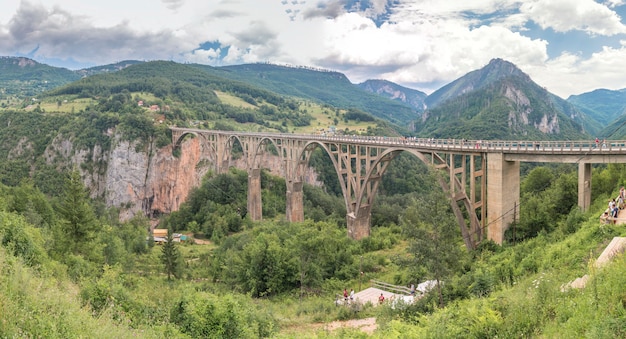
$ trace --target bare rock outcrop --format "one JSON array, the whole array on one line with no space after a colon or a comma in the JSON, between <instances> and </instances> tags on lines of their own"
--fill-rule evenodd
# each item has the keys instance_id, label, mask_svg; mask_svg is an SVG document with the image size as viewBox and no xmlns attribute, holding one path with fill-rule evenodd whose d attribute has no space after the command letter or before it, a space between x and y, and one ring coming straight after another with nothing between
<instances>
[{"instance_id":1,"label":"bare rock outcrop","mask_svg":"<svg viewBox=\"0 0 626 339\"><path fill-rule=\"evenodd\" d=\"M110 150L104 150L98 145L90 149L77 149L72 140L59 136L53 140L44 153L44 158L48 164L55 164L61 170L74 168L79 170L84 183L93 198L102 197L108 207L119 208L121 221L126 221L137 215L143 215L153 218L178 210L194 188L200 185L204 176L210 171L216 169L207 147L200 138L187 138L180 146L179 156L173 156L172 145L157 149L154 144L142 144L125 140L118 134L112 134ZM276 156L266 155L261 163L261 167L268 170L275 175L284 175L280 158ZM314 170L308 169L305 174L305 182L314 185L321 185ZM231 166L247 169L243 157L231 162ZM26 144L22 144L21 149L26 149Z\"/></svg>"}]
</instances>

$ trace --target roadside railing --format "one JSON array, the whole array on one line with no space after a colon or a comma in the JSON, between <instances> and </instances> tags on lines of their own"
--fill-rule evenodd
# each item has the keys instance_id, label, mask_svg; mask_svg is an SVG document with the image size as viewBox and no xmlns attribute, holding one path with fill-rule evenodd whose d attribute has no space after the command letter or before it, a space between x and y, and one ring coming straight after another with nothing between
<instances>
[{"instance_id":1,"label":"roadside railing","mask_svg":"<svg viewBox=\"0 0 626 339\"><path fill-rule=\"evenodd\" d=\"M375 287L385 291L404 294L408 295L412 294L410 288L404 286L400 286L391 284L376 280L370 280L371 284L372 282L372 287Z\"/></svg>"}]
</instances>

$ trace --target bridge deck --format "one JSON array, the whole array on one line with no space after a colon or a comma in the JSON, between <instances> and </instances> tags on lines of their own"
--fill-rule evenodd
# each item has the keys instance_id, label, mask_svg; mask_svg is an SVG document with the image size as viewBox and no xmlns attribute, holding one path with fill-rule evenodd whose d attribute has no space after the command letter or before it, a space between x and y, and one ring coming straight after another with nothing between
<instances>
[{"instance_id":1,"label":"bridge deck","mask_svg":"<svg viewBox=\"0 0 626 339\"><path fill-rule=\"evenodd\" d=\"M532 141L528 140L478 140L456 139L442 139L407 137L394 137L347 135L333 135L299 134L254 132L228 131L220 131L173 127L169 127L179 135L186 133L204 133L228 136L245 135L265 138L296 139L301 140L326 142L330 141L348 144L366 144L384 147L392 146L410 148L417 148L425 150L468 152L478 153L489 152L499 152L523 154L568 154L605 155L626 154L626 140L608 140L597 143L593 140Z\"/></svg>"}]
</instances>

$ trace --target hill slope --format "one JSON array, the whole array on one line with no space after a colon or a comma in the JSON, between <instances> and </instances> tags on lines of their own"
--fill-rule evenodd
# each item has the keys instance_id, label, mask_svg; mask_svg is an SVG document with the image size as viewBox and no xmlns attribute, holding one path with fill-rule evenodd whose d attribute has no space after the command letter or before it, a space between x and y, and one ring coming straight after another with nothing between
<instances>
[{"instance_id":1,"label":"hill slope","mask_svg":"<svg viewBox=\"0 0 626 339\"><path fill-rule=\"evenodd\" d=\"M575 106L583 112L591 119L597 122L603 128L607 130L600 132L600 136L607 137L613 137L605 133L617 130L613 123L621 123L615 120L624 120L620 118L626 111L626 89L616 90L598 89L591 92L571 96L566 100Z\"/></svg>"},{"instance_id":2,"label":"hill slope","mask_svg":"<svg viewBox=\"0 0 626 339\"><path fill-rule=\"evenodd\" d=\"M538 85L511 63L495 58L483 69L471 72L443 87L426 98L429 109L424 113L423 122L418 128L420 135L431 137L481 139L568 139L589 138L582 124L587 122L583 114L569 104Z\"/></svg>"},{"instance_id":3,"label":"hill slope","mask_svg":"<svg viewBox=\"0 0 626 339\"><path fill-rule=\"evenodd\" d=\"M401 126L417 117L418 113L413 109L404 104L361 90L357 85L352 84L344 74L336 72L300 67L290 67L267 64L244 64L217 68L201 65L193 65L198 68L217 75L244 82L284 95L302 98L330 105L339 108L348 109L353 108L369 113L374 116Z\"/></svg>"},{"instance_id":4,"label":"hill slope","mask_svg":"<svg viewBox=\"0 0 626 339\"><path fill-rule=\"evenodd\" d=\"M407 88L386 80L368 80L357 85L365 91L377 94L392 100L398 101L402 103L407 104L412 107L421 112L426 108L424 101L427 96L427 94L418 90Z\"/></svg>"},{"instance_id":5,"label":"hill slope","mask_svg":"<svg viewBox=\"0 0 626 339\"><path fill-rule=\"evenodd\" d=\"M68 69L49 66L24 57L0 57L0 99L3 95L33 96L37 94L71 82L80 78L80 75Z\"/></svg>"}]
</instances>

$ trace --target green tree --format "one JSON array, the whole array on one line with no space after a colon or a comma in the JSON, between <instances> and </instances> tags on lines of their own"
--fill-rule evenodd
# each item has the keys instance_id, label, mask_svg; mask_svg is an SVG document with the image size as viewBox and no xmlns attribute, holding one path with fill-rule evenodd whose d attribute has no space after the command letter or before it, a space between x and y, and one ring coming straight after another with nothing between
<instances>
[{"instance_id":1,"label":"green tree","mask_svg":"<svg viewBox=\"0 0 626 339\"><path fill-rule=\"evenodd\" d=\"M435 280L438 294L440 307L444 306L442 287L442 281L451 276L460 265L462 256L460 231L450 207L450 199L436 183L444 179L433 169L429 169L432 180L427 181L431 186L428 194L414 200L401 219L403 229L410 241L409 250L412 255L413 262L411 264L416 267L421 266L426 270L426 275Z\"/></svg>"},{"instance_id":2,"label":"green tree","mask_svg":"<svg viewBox=\"0 0 626 339\"><path fill-rule=\"evenodd\" d=\"M166 241L162 248L161 259L168 277L168 280L171 280L171 277L179 278L181 266L180 265L181 255L178 248L173 240L173 233L171 228L168 228L168 232L167 236Z\"/></svg>"},{"instance_id":3,"label":"green tree","mask_svg":"<svg viewBox=\"0 0 626 339\"><path fill-rule=\"evenodd\" d=\"M60 220L57 225L55 234L56 248L59 254L70 252L76 254L86 254L91 251L90 243L97 237L96 233L98 226L92 206L90 204L86 189L83 185L78 171L74 170L70 174L65 183L62 199L58 207L58 213Z\"/></svg>"}]
</instances>

